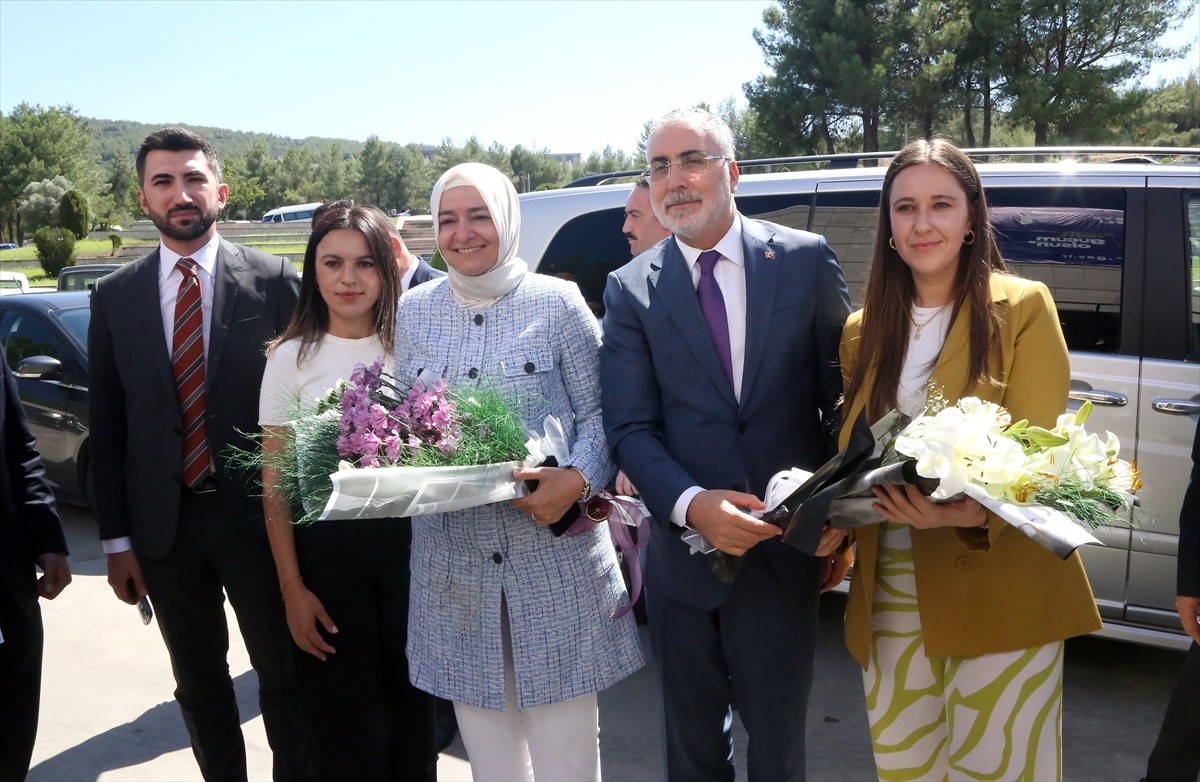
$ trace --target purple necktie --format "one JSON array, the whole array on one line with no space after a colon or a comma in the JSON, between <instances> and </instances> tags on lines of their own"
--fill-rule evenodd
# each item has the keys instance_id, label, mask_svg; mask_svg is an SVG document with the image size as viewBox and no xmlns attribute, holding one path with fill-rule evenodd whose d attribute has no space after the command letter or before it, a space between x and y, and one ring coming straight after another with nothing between
<instances>
[{"instance_id":1,"label":"purple necktie","mask_svg":"<svg viewBox=\"0 0 1200 782\"><path fill-rule=\"evenodd\" d=\"M707 321L712 338L727 378L732 388L734 382L733 375L728 320L723 296L719 285L714 275L714 268L721 255L716 250L709 250L701 253L697 259L701 274L697 290L700 305Z\"/></svg>"}]
</instances>

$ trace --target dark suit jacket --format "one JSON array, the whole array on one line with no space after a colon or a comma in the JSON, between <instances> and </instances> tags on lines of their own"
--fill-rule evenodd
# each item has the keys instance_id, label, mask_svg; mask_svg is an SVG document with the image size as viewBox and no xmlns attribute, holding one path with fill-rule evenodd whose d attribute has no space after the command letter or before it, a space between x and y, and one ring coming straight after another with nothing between
<instances>
[{"instance_id":1,"label":"dark suit jacket","mask_svg":"<svg viewBox=\"0 0 1200 782\"><path fill-rule=\"evenodd\" d=\"M51 552L67 552L64 536L56 510L54 498L46 480L44 468L18 397L15 379L0 349L0 365L3 377L0 386L0 436L3 446L0 450L0 589L7 593L27 616L37 604L35 561L38 556Z\"/></svg>"},{"instance_id":2,"label":"dark suit jacket","mask_svg":"<svg viewBox=\"0 0 1200 782\"><path fill-rule=\"evenodd\" d=\"M99 280L91 297L92 318L89 335L90 418L96 509L102 540L130 535L136 553L159 559L168 555L175 538L181 488L182 424L159 302L159 251L150 254ZM261 526L261 508L254 470L238 469L228 464L228 446L259 447L241 433L257 433L259 386L265 363L263 345L285 330L297 300L298 276L288 261L221 240L217 258L206 370L206 423L222 508L225 516Z\"/></svg>"},{"instance_id":3,"label":"dark suit jacket","mask_svg":"<svg viewBox=\"0 0 1200 782\"><path fill-rule=\"evenodd\" d=\"M836 403L842 387L836 355L840 333L849 309L847 289L835 256L822 237L770 223L742 218L747 300L746 346L740 404L726 378L711 338L687 265L673 239L658 244L609 276L605 294L604 342L600 352L605 430L616 461L640 491L656 521L651 540L648 586L675 600L707 610L718 606L731 586L715 578L705 557L691 556L669 516L677 499L689 486L746 491L761 497L772 474L791 467L816 468L832 455ZM774 567L785 570L803 554L775 540L760 544Z\"/></svg>"},{"instance_id":4,"label":"dark suit jacket","mask_svg":"<svg viewBox=\"0 0 1200 782\"><path fill-rule=\"evenodd\" d=\"M446 272L434 268L424 259L420 257L416 257L417 267L409 284L409 288L415 287L420 284L446 276Z\"/></svg>"},{"instance_id":5,"label":"dark suit jacket","mask_svg":"<svg viewBox=\"0 0 1200 782\"><path fill-rule=\"evenodd\" d=\"M1181 508L1177 571L1177 594L1192 597L1200 597L1200 426L1197 425L1192 452L1192 469L1190 479Z\"/></svg>"}]
</instances>

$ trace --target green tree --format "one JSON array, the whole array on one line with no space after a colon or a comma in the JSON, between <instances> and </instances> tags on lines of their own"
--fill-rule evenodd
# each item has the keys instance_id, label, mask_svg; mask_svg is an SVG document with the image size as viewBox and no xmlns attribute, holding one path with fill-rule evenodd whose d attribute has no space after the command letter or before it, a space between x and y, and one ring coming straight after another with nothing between
<instances>
[{"instance_id":1,"label":"green tree","mask_svg":"<svg viewBox=\"0 0 1200 782\"><path fill-rule=\"evenodd\" d=\"M1033 125L1035 145L1044 145L1054 140L1080 142L1104 140L1110 126L1122 117L1137 111L1143 93L1136 91L1118 92L1120 85L1145 73L1150 63L1171 57L1179 52L1159 45L1162 35L1189 15L1194 3L1165 0L1001 0L1011 25L1003 41L1003 67L1009 78L1002 91L1011 101L1010 114L1015 120Z\"/></svg>"},{"instance_id":2,"label":"green tree","mask_svg":"<svg viewBox=\"0 0 1200 782\"><path fill-rule=\"evenodd\" d=\"M251 209L262 200L265 194L257 181L248 176L243 169L243 161L232 157L225 160L222 166L222 178L228 189L224 219L229 219L235 214L241 219L246 219L251 213Z\"/></svg>"},{"instance_id":3,"label":"green tree","mask_svg":"<svg viewBox=\"0 0 1200 782\"><path fill-rule=\"evenodd\" d=\"M763 14L764 29L755 29L754 35L772 71L743 86L751 107L756 111L764 141L777 152L835 152L834 137L848 133L854 123L861 129L863 151L878 151L881 119L892 76L889 69L904 31L902 0L782 0L779 5L767 8Z\"/></svg>"},{"instance_id":4,"label":"green tree","mask_svg":"<svg viewBox=\"0 0 1200 782\"><path fill-rule=\"evenodd\" d=\"M391 189L390 155L388 145L373 133L367 140L362 151L357 156L360 169L358 188L362 200L382 207Z\"/></svg>"},{"instance_id":5,"label":"green tree","mask_svg":"<svg viewBox=\"0 0 1200 782\"><path fill-rule=\"evenodd\" d=\"M279 162L278 171L278 186L283 192L284 200L288 203L306 203L312 200L315 188L314 175L316 164L313 153L306 148L298 147L291 147L283 155Z\"/></svg>"},{"instance_id":6,"label":"green tree","mask_svg":"<svg viewBox=\"0 0 1200 782\"><path fill-rule=\"evenodd\" d=\"M346 158L339 144L330 144L317 162L314 174L313 193L314 200L329 202L339 200L347 195L348 187L346 173L347 165Z\"/></svg>"},{"instance_id":7,"label":"green tree","mask_svg":"<svg viewBox=\"0 0 1200 782\"><path fill-rule=\"evenodd\" d=\"M70 189L64 193L60 200L59 211L59 220L62 227L70 232L78 239L87 238L91 223L88 203L86 198L76 190Z\"/></svg>"},{"instance_id":8,"label":"green tree","mask_svg":"<svg viewBox=\"0 0 1200 782\"><path fill-rule=\"evenodd\" d=\"M521 145L516 145L509 155L511 168L518 181L518 189L523 192L541 189L543 185L560 186L565 182L567 166L550 156L547 150L536 151L530 150Z\"/></svg>"},{"instance_id":9,"label":"green tree","mask_svg":"<svg viewBox=\"0 0 1200 782\"><path fill-rule=\"evenodd\" d=\"M49 277L56 279L60 271L67 266L74 265L75 257L75 237L71 232L63 228L43 226L34 232L34 242L39 262L43 270Z\"/></svg>"},{"instance_id":10,"label":"green tree","mask_svg":"<svg viewBox=\"0 0 1200 782\"><path fill-rule=\"evenodd\" d=\"M235 165L239 166L247 183L253 183L264 194L246 209L250 214L259 215L274 208L285 205L282 190L279 186L278 173L279 162L272 158L265 138L258 138L250 146L242 158L231 158ZM226 160L227 166L231 161Z\"/></svg>"},{"instance_id":11,"label":"green tree","mask_svg":"<svg viewBox=\"0 0 1200 782\"><path fill-rule=\"evenodd\" d=\"M43 226L58 226L60 222L60 205L64 194L72 188L72 183L62 176L56 177L29 184L23 192L19 206L20 222L28 231L33 232Z\"/></svg>"},{"instance_id":12,"label":"green tree","mask_svg":"<svg viewBox=\"0 0 1200 782\"><path fill-rule=\"evenodd\" d=\"M141 211L137 195L138 188L133 156L127 151L122 153L116 153L109 159L107 177L108 191L112 198L112 212L106 215L97 208L95 212L109 224L127 222Z\"/></svg>"},{"instance_id":13,"label":"green tree","mask_svg":"<svg viewBox=\"0 0 1200 782\"><path fill-rule=\"evenodd\" d=\"M69 106L47 108L22 102L7 115L0 114L0 231L11 240L18 240L20 235L36 226L20 226L20 205L26 189L30 184L60 176L65 177L86 195L93 195L100 191L101 177L87 123Z\"/></svg>"}]
</instances>

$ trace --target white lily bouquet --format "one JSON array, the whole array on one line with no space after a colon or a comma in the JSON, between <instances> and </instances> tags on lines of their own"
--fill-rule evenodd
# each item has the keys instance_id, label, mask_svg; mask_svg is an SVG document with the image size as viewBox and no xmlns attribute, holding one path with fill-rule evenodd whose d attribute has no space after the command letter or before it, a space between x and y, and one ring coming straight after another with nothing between
<instances>
[{"instance_id":1,"label":"white lily bouquet","mask_svg":"<svg viewBox=\"0 0 1200 782\"><path fill-rule=\"evenodd\" d=\"M1092 406L1086 401L1076 413L1063 414L1052 429L1033 426L1024 420L1013 423L1007 409L971 396L946 406L935 393L931 407L910 422L894 411L869 428L863 415L855 422L848 447L814 474L795 469L774 475L766 497L768 508L762 518L785 528L784 541L812 554L826 520L835 527L852 529L884 521L871 507L875 500L870 487L887 484L915 484L935 502L970 497L1062 558L1086 543L1100 543L1090 532L1101 526L1120 522L1137 502L1135 495L1142 485L1135 465L1119 458L1119 439L1109 431L1103 438L1084 430Z\"/></svg>"}]
</instances>

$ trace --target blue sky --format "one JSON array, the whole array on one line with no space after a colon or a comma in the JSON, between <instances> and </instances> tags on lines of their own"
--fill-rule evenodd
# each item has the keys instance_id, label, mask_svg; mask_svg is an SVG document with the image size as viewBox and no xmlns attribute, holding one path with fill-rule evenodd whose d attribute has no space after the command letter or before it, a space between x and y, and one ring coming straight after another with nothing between
<instances>
[{"instance_id":1,"label":"blue sky","mask_svg":"<svg viewBox=\"0 0 1200 782\"><path fill-rule=\"evenodd\" d=\"M436 143L447 137L460 144L473 134L483 142L587 154L609 144L633 153L644 121L675 107L734 98L744 105L741 86L766 69L752 34L769 0L603 1L325 2L321 0L73 2L0 0L0 110L7 112L20 103L73 106L81 115L159 124L183 123L299 137L322 136L363 140L372 133L388 141ZM1153 68L1146 83L1182 75L1200 62L1195 42L1200 35L1200 11L1194 7L1191 19L1169 39L1172 45L1194 43L1188 58Z\"/></svg>"}]
</instances>

